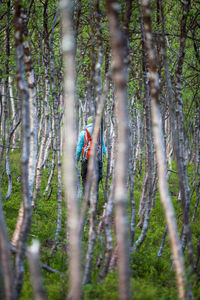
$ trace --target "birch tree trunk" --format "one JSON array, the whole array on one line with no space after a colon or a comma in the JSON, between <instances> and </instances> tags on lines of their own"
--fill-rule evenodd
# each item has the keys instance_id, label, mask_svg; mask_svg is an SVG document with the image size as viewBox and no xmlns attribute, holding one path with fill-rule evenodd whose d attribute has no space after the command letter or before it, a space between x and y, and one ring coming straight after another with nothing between
<instances>
[{"instance_id":1,"label":"birch tree trunk","mask_svg":"<svg viewBox=\"0 0 200 300\"><path fill-rule=\"evenodd\" d=\"M87 178L86 190L84 195L84 199L83 203L80 226L80 236L84 222L84 218L86 210L87 204L90 203L90 221L89 236L85 267L83 278L83 284L88 283L90 279L93 250L96 238L96 213L98 196L97 195L97 184L96 161L96 150L99 133L101 122L104 105L107 93L107 82L104 87L104 91L103 94L99 99L96 116L95 123L92 136L93 137L92 142L92 149L90 158L88 163Z\"/></svg>"},{"instance_id":2,"label":"birch tree trunk","mask_svg":"<svg viewBox=\"0 0 200 300\"><path fill-rule=\"evenodd\" d=\"M53 46L54 36L54 30L55 22L57 17L57 13L56 15L52 26L52 34L50 44L50 56L51 78L51 85L53 101L53 114L54 120L53 124L54 128L53 128L52 132L54 132L54 136L56 148L57 158L57 225L55 237L55 242L53 247L52 248L52 252L56 246L59 234L60 234L62 221L61 217L62 215L62 175L61 154L61 133L60 129L59 106L59 97L56 92L55 77L55 66Z\"/></svg>"},{"instance_id":3,"label":"birch tree trunk","mask_svg":"<svg viewBox=\"0 0 200 300\"><path fill-rule=\"evenodd\" d=\"M3 278L5 299L8 300L15 300L15 294L14 283L13 272L11 264L11 260L10 251L8 244L8 239L6 229L6 225L4 219L3 211L1 202L1 198L0 200L0 249L0 268L2 267L3 272L2 276ZM1 297L1 292L0 295Z\"/></svg>"},{"instance_id":4,"label":"birch tree trunk","mask_svg":"<svg viewBox=\"0 0 200 300\"><path fill-rule=\"evenodd\" d=\"M3 79L1 85L2 85L1 106L1 130L0 139L1 143L0 152L0 161L2 161L4 155L6 144L5 145L6 140L6 136L7 132L6 133L7 116L8 112L7 111L7 95L5 82Z\"/></svg>"},{"instance_id":5,"label":"birch tree trunk","mask_svg":"<svg viewBox=\"0 0 200 300\"><path fill-rule=\"evenodd\" d=\"M46 292L44 288L42 280L42 276L40 266L39 251L40 253L40 245L38 240L34 240L31 246L29 246L27 253L32 282L33 284L33 289L35 298L33 299L39 300L43 300L47 298Z\"/></svg>"},{"instance_id":6,"label":"birch tree trunk","mask_svg":"<svg viewBox=\"0 0 200 300\"><path fill-rule=\"evenodd\" d=\"M43 106L44 110L44 128L40 144L40 148L38 156L37 164L36 169L35 188L33 194L33 200L35 208L37 207L37 197L40 190L41 184L42 174L42 170L44 166L45 161L44 160L45 154L45 150L48 151L47 143L48 145L48 142L50 146L49 138L50 130L50 113L49 100L50 92L49 71L49 41L48 24L47 19L48 21L48 0L45 0L44 4L43 17L43 24L44 30L43 34L44 42L44 76L45 94Z\"/></svg>"},{"instance_id":7,"label":"birch tree trunk","mask_svg":"<svg viewBox=\"0 0 200 300\"><path fill-rule=\"evenodd\" d=\"M193 180L193 186L195 190L196 188L196 202L195 207L193 213L192 220L194 223L200 199L200 162L200 107L196 100L196 107L195 124L194 135L195 133L194 142L194 161Z\"/></svg>"},{"instance_id":8,"label":"birch tree trunk","mask_svg":"<svg viewBox=\"0 0 200 300\"><path fill-rule=\"evenodd\" d=\"M33 195L33 190L35 179L36 168L37 156L37 131L38 133L37 120L36 93L34 73L31 57L29 43L26 39L23 41L24 61L24 66L27 77L27 81L29 94L29 102L30 108L29 106L30 120L30 154L28 160L29 174L30 196L31 202ZM24 208L22 203L20 207L15 230L13 234L12 241L11 243L15 246L17 246L18 241L24 215ZM23 36L26 37L28 36L27 22L26 18L26 14L22 14L22 19L24 28L23 29Z\"/></svg>"},{"instance_id":9,"label":"birch tree trunk","mask_svg":"<svg viewBox=\"0 0 200 300\"><path fill-rule=\"evenodd\" d=\"M31 199L32 201L33 185L34 187L36 169L37 155L37 148L38 120L36 102L36 93L35 78L33 66L31 57L31 53L29 43L26 39L27 36L28 38L28 32L26 16L24 16L24 34L25 40L23 43L24 54L25 64L25 70L27 77L27 81L29 92L30 114L30 146L29 167L29 175L30 193Z\"/></svg>"},{"instance_id":10,"label":"birch tree trunk","mask_svg":"<svg viewBox=\"0 0 200 300\"><path fill-rule=\"evenodd\" d=\"M151 23L150 10L150 0L142 0L142 8L144 27L145 38L145 42L147 53L147 57L149 69L149 80L151 101L152 121L154 140L158 165L159 189L162 204L164 208L166 220L169 232L170 242L172 250L174 265L176 273L177 282L177 286L180 299L187 299L185 288L185 281L186 277L184 267L183 255L181 249L181 245L179 240L174 210L169 194L167 182L167 174L165 152L164 142L162 128L162 119L160 111L159 96L159 78L156 69L155 55L154 53L152 41Z\"/></svg>"},{"instance_id":11,"label":"birch tree trunk","mask_svg":"<svg viewBox=\"0 0 200 300\"><path fill-rule=\"evenodd\" d=\"M89 191L88 198L87 202L91 204L90 205L89 217L90 223L88 243L88 249L87 249L85 266L82 283L84 284L88 283L90 279L92 258L93 256L93 251L96 239L96 223L97 205L99 184L97 176L97 163L96 150L97 142L100 130L100 127L104 105L105 97L102 97L101 71L103 60L101 29L100 17L99 0L95 1L95 11L97 31L98 45L98 49L97 62L95 66L95 84L96 82L95 91L96 97L97 111L95 123L92 136L93 139L92 144L92 153L88 163L88 167L87 182L90 184L91 181L91 192L89 187L86 186L87 191ZM107 84L106 89L107 91Z\"/></svg>"},{"instance_id":12,"label":"birch tree trunk","mask_svg":"<svg viewBox=\"0 0 200 300\"><path fill-rule=\"evenodd\" d=\"M145 129L146 152L145 161L145 172L146 172L144 180L143 190L141 195L142 197L139 201L143 200L140 207L142 206L141 215L141 220L137 226L142 226L142 231L139 237L135 243L135 247L137 250L141 246L144 241L146 237L149 225L150 211L152 202L153 190L153 177L152 179L153 171L153 163L154 161L152 145L152 136L151 119L150 102L150 98L148 82L147 70L146 53L144 31L144 25L141 17L141 22L142 44L142 58L143 76L145 92L145 98L143 103L144 107Z\"/></svg>"},{"instance_id":13,"label":"birch tree trunk","mask_svg":"<svg viewBox=\"0 0 200 300\"><path fill-rule=\"evenodd\" d=\"M137 109L137 115L136 113L137 121L137 137L136 154L136 159L138 159L138 173L141 177L142 171L142 148L143 132L143 125L141 115L141 110L139 109Z\"/></svg>"},{"instance_id":14,"label":"birch tree trunk","mask_svg":"<svg viewBox=\"0 0 200 300\"><path fill-rule=\"evenodd\" d=\"M16 122L16 110L14 101L14 97L12 85L13 83L10 75L8 79L9 89L9 96L11 105L12 117L13 122L13 126L15 126ZM11 149L13 152L14 148L16 141L16 133L15 131L12 138L12 142L13 148Z\"/></svg>"},{"instance_id":15,"label":"birch tree trunk","mask_svg":"<svg viewBox=\"0 0 200 300\"><path fill-rule=\"evenodd\" d=\"M70 275L70 291L68 297L70 299L77 300L81 298L81 294L80 263L80 249L79 226L78 206L76 196L76 187L75 176L76 172L75 167L75 148L76 144L75 135L76 130L75 127L75 76L74 53L74 42L72 29L71 12L71 0L61 0L60 3L61 16L62 32L63 36L62 41L63 56L65 65L64 88L64 124L65 128L64 147L64 173L65 197L67 202L68 214L67 224L69 233L70 257L69 267Z\"/></svg>"},{"instance_id":16,"label":"birch tree trunk","mask_svg":"<svg viewBox=\"0 0 200 300\"><path fill-rule=\"evenodd\" d=\"M111 155L112 145L111 128L111 112L110 95L110 90L109 88L106 104L106 133L107 151L106 155L107 161L106 173L105 182L105 187L106 197L105 201L109 200L108 199L109 184L109 180L111 175ZM108 83L109 85L110 87L110 83ZM109 77L108 80L110 80Z\"/></svg>"},{"instance_id":17,"label":"birch tree trunk","mask_svg":"<svg viewBox=\"0 0 200 300\"><path fill-rule=\"evenodd\" d=\"M99 273L99 279L104 279L108 272L109 267L112 255L113 245L112 246L113 240L111 232L111 220L114 203L114 189L115 191L114 184L114 173L112 177L113 180L111 185L111 189L110 194L108 200L107 204L106 202L105 213L104 227L105 235L105 242L106 246L103 263L102 262L102 267Z\"/></svg>"},{"instance_id":18,"label":"birch tree trunk","mask_svg":"<svg viewBox=\"0 0 200 300\"><path fill-rule=\"evenodd\" d=\"M135 207L134 188L134 164L135 156L136 142L135 144L136 138L136 125L134 120L136 120L135 106L135 102L133 98L131 105L129 115L129 126L131 134L129 139L130 139L129 145L130 149L129 154L129 190L131 210L130 227L130 251L133 247L135 232Z\"/></svg>"},{"instance_id":19,"label":"birch tree trunk","mask_svg":"<svg viewBox=\"0 0 200 300\"><path fill-rule=\"evenodd\" d=\"M22 198L24 210L24 216L17 246L17 252L15 260L15 270L16 274L15 281L15 286L17 294L17 297L19 297L23 283L24 265L23 265L25 256L26 246L28 238L28 234L30 230L32 212L31 211L31 199L30 195L29 174L29 166L30 144L30 128L29 105L29 92L27 84L25 79L24 62L23 39L23 32L24 28L23 17L25 13L21 0L16 0L15 5L15 17L14 21L15 29L16 53L17 59L17 81L19 89L21 93L22 99L22 137L23 147L21 159L21 174L22 194Z\"/></svg>"},{"instance_id":20,"label":"birch tree trunk","mask_svg":"<svg viewBox=\"0 0 200 300\"><path fill-rule=\"evenodd\" d=\"M14 127L13 127L8 135L7 147L6 152L6 170L8 181L8 188L6 197L6 201L10 196L12 191L12 178L10 168L10 157L9 153L12 141L13 135L15 132L17 128L21 121L20 119L19 121L15 123L15 125L13 124Z\"/></svg>"},{"instance_id":21,"label":"birch tree trunk","mask_svg":"<svg viewBox=\"0 0 200 300\"><path fill-rule=\"evenodd\" d=\"M127 75L125 71L124 56L125 52L123 35L120 29L118 14L120 10L120 6L118 2L114 0L106 1L107 5L108 22L111 42L113 76L115 87L115 113L118 143L117 144L117 153L115 171L115 189L114 193L115 209L116 235L118 247L119 261L118 265L119 279L119 298L124 300L126 299L130 299L129 288L129 270L128 266L129 262L129 248L127 236L127 217L126 212L127 200L126 179L128 164L128 126L127 103L126 80Z\"/></svg>"},{"instance_id":22,"label":"birch tree trunk","mask_svg":"<svg viewBox=\"0 0 200 300\"><path fill-rule=\"evenodd\" d=\"M193 250L191 233L190 222L190 189L188 183L186 164L185 155L185 146L183 122L183 103L181 93L181 78L185 53L186 36L187 34L186 25L188 14L190 9L191 1L187 0L183 6L183 16L181 22L180 47L179 51L177 69L175 73L175 90L176 110L178 130L178 149L176 149L176 157L178 169L181 200L183 210L184 230L182 240L183 251L185 248L188 242L188 252L189 262L192 269L193 269Z\"/></svg>"}]
</instances>

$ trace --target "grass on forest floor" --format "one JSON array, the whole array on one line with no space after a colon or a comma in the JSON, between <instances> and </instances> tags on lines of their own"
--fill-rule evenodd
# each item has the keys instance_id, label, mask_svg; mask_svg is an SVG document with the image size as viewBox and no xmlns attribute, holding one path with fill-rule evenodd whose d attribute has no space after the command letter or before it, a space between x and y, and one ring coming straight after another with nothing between
<instances>
[{"instance_id":1,"label":"grass on forest floor","mask_svg":"<svg viewBox=\"0 0 200 300\"><path fill-rule=\"evenodd\" d=\"M173 300L178 299L177 294L175 276L172 268L169 242L167 237L162 256L159 258L156 256L161 243L163 233L165 226L165 220L158 192L156 192L155 208L151 212L149 227L147 236L140 250L132 254L130 260L131 288L131 299L140 300L149 300L154 299ZM42 182L40 194L38 198L38 203L37 214L33 214L31 231L29 239L29 245L34 238L39 239L41 246L41 262L64 273L67 275L51 274L42 270L44 283L48 296L48 300L61 300L66 299L68 284L67 268L68 264L66 253L65 216L65 205L63 200L62 229L60 235L60 243L55 253L51 256L51 245L55 235L57 215L57 207L56 196L57 192L56 181L56 172L52 184L52 191L51 198L47 201L47 196L43 196L43 192L46 186L48 175L48 167L43 172ZM13 190L9 199L5 200L7 189L7 181L6 174L3 175L2 188L3 207L8 231L9 239L11 239L16 224L16 220L21 201L20 170L20 154L16 152L11 153L10 164L13 183ZM91 277L91 283L86 285L83 289L84 293L84 300L107 299L111 300L118 299L118 282L116 270L108 274L106 278L101 282L97 281L99 269L95 267L95 263L101 250L100 242L97 237L93 258L93 265ZM171 172L169 180L169 187L177 217L181 212L181 202L177 201L178 191L178 175ZM20 299L25 300L33 299L33 293L29 273L28 264L25 260L25 272L23 288ZM197 240L200 235L200 226L199 211L195 222L191 224L193 238L194 252L196 255L197 247ZM143 176L135 176L135 189L134 193L136 204L136 213L138 205L142 184ZM98 206L98 218L100 218L104 202L102 185L100 183L100 190ZM193 284L195 281L195 275L190 280L193 286L194 299L200 299L200 287ZM82 246L82 260L87 247L87 231L83 237ZM192 166L188 166L189 181L192 181ZM135 229L135 239L137 239L142 229L137 227ZM196 194L194 193L192 198L191 211L193 212ZM177 221L180 233L181 229L182 217L181 214ZM136 225L139 220L136 215ZM187 273L189 271L186 266Z\"/></svg>"}]
</instances>

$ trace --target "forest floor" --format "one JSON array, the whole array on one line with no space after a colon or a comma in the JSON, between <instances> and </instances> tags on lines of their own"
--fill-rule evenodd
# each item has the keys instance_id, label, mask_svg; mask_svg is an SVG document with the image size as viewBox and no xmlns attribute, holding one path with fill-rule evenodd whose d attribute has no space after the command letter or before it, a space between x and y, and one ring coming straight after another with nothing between
<instances>
[{"instance_id":1,"label":"forest floor","mask_svg":"<svg viewBox=\"0 0 200 300\"><path fill-rule=\"evenodd\" d=\"M159 259L157 255L161 242L166 223L159 197L158 190L155 197L155 208L151 210L149 227L146 238L139 251L132 253L130 261L131 283L131 299L139 300L149 300L154 299L173 300L178 299L176 286L175 275L173 271L171 259L171 254L168 237L167 236L162 255ZM43 177L41 189L38 201L37 214L33 213L31 232L29 239L29 244L34 239L39 239L41 246L41 262L61 272L60 274L52 274L44 270L42 271L44 284L49 300L65 300L68 288L68 279L67 270L68 264L66 252L65 215L65 205L63 200L62 230L59 237L60 242L55 252L51 256L51 247L54 237L56 229L57 211L57 204L56 197L57 193L56 180L56 172L52 184L52 193L50 199L47 199L47 195L42 196L47 183L49 169L45 168L43 172ZM5 200L7 189L7 180L5 172L2 181L2 188L3 206L9 238L11 239L15 227L21 200L20 171L20 153L13 152L10 159L10 163L13 185L12 193L9 199ZM93 264L91 278L91 283L83 287L84 299L107 299L111 300L118 299L118 288L117 271L115 270L109 273L103 281L98 282L98 278L99 268L96 263L100 253L105 254L97 237L93 257ZM178 175L171 172L169 180L169 187L176 213L179 232L181 232L182 217L181 212L181 203L177 200L179 191L178 186ZM25 300L33 299L33 292L29 272L28 263L26 259L25 264L25 275L23 288L20 299ZM197 218L191 224L193 240L194 256L196 259L197 247L197 241L200 236L200 226L199 209L198 207ZM135 175L135 182L134 193L136 205L136 225L139 220L137 212L144 173L141 176ZM196 284L196 275L192 275L189 279L193 288L194 299L200 299L200 284ZM101 183L100 185L97 220L100 220L104 202L104 195ZM82 245L82 265L84 265L85 257L85 252L87 248L87 230L85 230ZM196 200L196 194L193 193L191 205L191 216L193 212ZM192 179L192 165L188 165L188 173L189 183ZM142 229L135 226L135 240L139 235ZM185 254L186 260L186 271L188 275L190 271L187 265L187 258Z\"/></svg>"}]
</instances>

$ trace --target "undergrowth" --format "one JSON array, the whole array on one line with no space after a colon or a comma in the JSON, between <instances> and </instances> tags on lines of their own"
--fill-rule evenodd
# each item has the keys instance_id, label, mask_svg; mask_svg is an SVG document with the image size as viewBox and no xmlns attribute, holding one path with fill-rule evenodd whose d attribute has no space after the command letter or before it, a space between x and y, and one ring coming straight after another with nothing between
<instances>
[{"instance_id":1,"label":"undergrowth","mask_svg":"<svg viewBox=\"0 0 200 300\"><path fill-rule=\"evenodd\" d=\"M156 256L159 249L166 224L163 209L160 202L158 190L155 199L155 208L151 211L149 227L147 236L139 251L132 253L130 259L131 291L131 299L140 300L149 300L154 299L173 300L178 299L175 276L173 269L169 241L167 237L161 258ZM56 173L55 173L52 184L52 193L49 201L43 193L47 183L49 172L48 168L44 168L41 189L38 199L37 213L33 212L31 230L29 238L29 245L32 240L37 238L40 242L41 246L41 263L49 266L61 272L61 274L53 274L46 271L42 270L44 284L49 300L65 300L68 289L68 261L66 253L66 245L67 243L65 231L66 223L65 205L63 200L62 230L59 239L60 243L52 256L51 249L56 230L57 210L56 194L57 196ZM20 169L20 153L11 152L10 165L13 185L12 194L8 200L5 199L7 191L7 180L5 172L2 178L2 188L3 208L6 221L9 239L11 239L15 227L21 200ZM84 300L106 299L113 300L118 298L118 287L117 270L110 272L105 279L100 282L98 280L98 274L99 270L96 266L96 262L100 252L105 253L101 247L100 242L97 238L94 250L92 273L91 274L91 282L83 288ZM169 179L169 189L176 213L179 232L181 232L182 216L181 202L177 200L179 191L178 184L178 175L172 172ZM29 272L28 264L25 260L25 268L24 283L20 299L25 300L33 299L33 292ZM200 220L197 215L195 222L191 223L195 258L197 251L197 240L200 236ZM137 212L144 174L144 170L141 177L136 173L135 180L134 194L136 205L136 212ZM196 276L189 276L193 289L194 299L200 299L200 288L196 283ZM99 199L98 206L98 219L100 219L104 203L104 194L101 183L100 185ZM87 229L82 240L82 265L84 265L84 258L87 247ZM191 185L193 172L191 164L188 168L188 177ZM191 213L192 215L195 204L196 193L193 193L191 204ZM135 239L137 239L142 229L135 226ZM187 274L191 274L187 265L187 256L185 256ZM136 225L140 219L136 213ZM129 206L129 218L131 212ZM104 174L106 169L104 165ZM175 164L173 168L175 171Z\"/></svg>"}]
</instances>

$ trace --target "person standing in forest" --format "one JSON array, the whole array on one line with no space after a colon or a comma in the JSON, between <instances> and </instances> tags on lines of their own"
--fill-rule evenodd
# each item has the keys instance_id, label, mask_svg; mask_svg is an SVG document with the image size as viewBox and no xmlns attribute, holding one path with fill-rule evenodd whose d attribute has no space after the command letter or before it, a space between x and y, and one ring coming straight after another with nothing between
<instances>
[{"instance_id":1,"label":"person standing in forest","mask_svg":"<svg viewBox=\"0 0 200 300\"><path fill-rule=\"evenodd\" d=\"M88 162L91 154L92 142L92 135L94 126L93 123L93 118L91 115L87 120L87 126L81 132L79 137L77 146L76 151L76 161L78 162L81 155L81 171L82 181L83 191L85 191L86 182L87 178L87 174ZM106 150L103 135L103 131L99 135L97 145L97 161L96 165L97 177L97 185L99 185L99 183L102 179L103 160L103 156L106 152ZM102 127L101 130L102 131Z\"/></svg>"}]
</instances>

